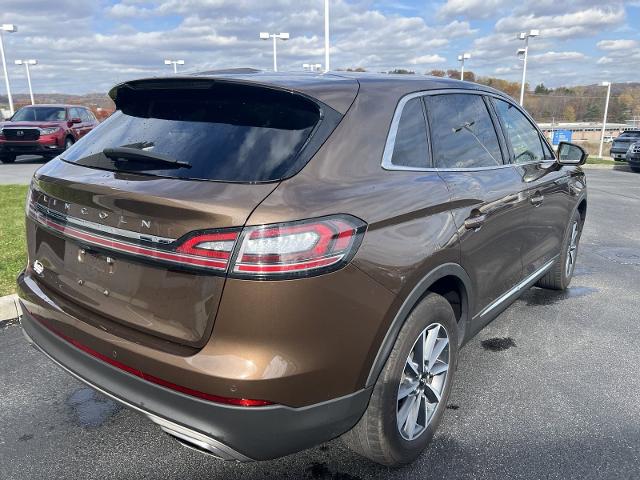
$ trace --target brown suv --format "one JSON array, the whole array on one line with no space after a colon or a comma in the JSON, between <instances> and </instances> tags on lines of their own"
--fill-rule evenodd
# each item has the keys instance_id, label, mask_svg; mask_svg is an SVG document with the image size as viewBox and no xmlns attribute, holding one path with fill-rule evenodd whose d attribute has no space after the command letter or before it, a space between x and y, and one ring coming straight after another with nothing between
<instances>
[{"instance_id":1,"label":"brown suv","mask_svg":"<svg viewBox=\"0 0 640 480\"><path fill-rule=\"evenodd\" d=\"M471 83L419 76L327 74L275 74L226 71L177 78L137 80L118 85L110 93L119 110L61 156L38 171L33 180L27 206L28 268L18 277L25 335L56 363L96 389L141 412L182 443L222 458L244 461L275 458L341 436L356 451L380 463L392 465L413 461L431 439L446 407L460 347L531 285L564 290L571 280L587 203L582 148L561 143L558 160L531 118L509 98L496 91Z\"/></svg>"}]
</instances>

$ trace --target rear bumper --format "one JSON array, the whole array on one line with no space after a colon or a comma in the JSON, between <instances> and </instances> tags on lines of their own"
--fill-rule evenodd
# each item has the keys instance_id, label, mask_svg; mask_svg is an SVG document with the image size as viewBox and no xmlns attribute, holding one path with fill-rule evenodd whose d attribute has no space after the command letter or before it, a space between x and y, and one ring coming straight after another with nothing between
<instances>
[{"instance_id":1,"label":"rear bumper","mask_svg":"<svg viewBox=\"0 0 640 480\"><path fill-rule=\"evenodd\" d=\"M630 154L626 156L626 160L627 160L629 164L638 165L640 165L640 154Z\"/></svg>"},{"instance_id":2,"label":"rear bumper","mask_svg":"<svg viewBox=\"0 0 640 480\"><path fill-rule=\"evenodd\" d=\"M28 302L22 302L23 310L22 327L28 339L56 363L77 378L125 405L141 412L165 431L187 445L226 460L246 461L271 459L308 448L341 435L355 425L367 407L371 392L370 388L336 399L300 408L295 408L279 405L263 407L237 407L213 403L177 392L146 381L99 360L77 348L45 327L30 311ZM23 290L29 287L22 281L19 286Z\"/></svg>"},{"instance_id":3,"label":"rear bumper","mask_svg":"<svg viewBox=\"0 0 640 480\"><path fill-rule=\"evenodd\" d=\"M626 157L627 150L626 149L622 150L617 150L611 149L610 152L610 156L615 159L618 160L624 160Z\"/></svg>"}]
</instances>

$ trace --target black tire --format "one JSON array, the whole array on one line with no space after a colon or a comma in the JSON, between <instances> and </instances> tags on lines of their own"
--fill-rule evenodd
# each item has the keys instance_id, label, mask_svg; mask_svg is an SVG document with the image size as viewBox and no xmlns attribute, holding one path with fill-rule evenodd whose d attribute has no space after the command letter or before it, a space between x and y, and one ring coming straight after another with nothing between
<instances>
[{"instance_id":1,"label":"black tire","mask_svg":"<svg viewBox=\"0 0 640 480\"><path fill-rule=\"evenodd\" d=\"M640 165L637 165L629 164L630 169L634 172L636 173L640 173Z\"/></svg>"},{"instance_id":2,"label":"black tire","mask_svg":"<svg viewBox=\"0 0 640 480\"><path fill-rule=\"evenodd\" d=\"M564 290L568 288L574 273L578 250L583 224L579 211L575 211L565 233L562 245L562 250L560 256L551 269L541 278L537 281L536 286L547 289L556 290ZM570 269L567 264L567 259L569 255L569 246L572 240L573 230L573 225L577 225L577 236L575 240L574 258Z\"/></svg>"},{"instance_id":3,"label":"black tire","mask_svg":"<svg viewBox=\"0 0 640 480\"><path fill-rule=\"evenodd\" d=\"M458 335L456 319L451 305L441 295L430 293L416 306L407 319L401 330L391 353L375 385L368 407L363 416L352 430L343 435L342 439L346 446L355 452L377 463L388 466L397 466L411 462L416 459L430 442L440 422L445 411L458 359ZM423 331L434 324L438 324L444 327L448 340L448 369L441 392L440 400L423 430L412 441L404 438L398 425L399 393L400 382L406 367L408 358ZM422 406L427 404L418 403L421 414Z\"/></svg>"},{"instance_id":4,"label":"black tire","mask_svg":"<svg viewBox=\"0 0 640 480\"><path fill-rule=\"evenodd\" d=\"M8 155L0 157L1 162L7 164L14 163L16 159L16 156L14 155Z\"/></svg>"},{"instance_id":5,"label":"black tire","mask_svg":"<svg viewBox=\"0 0 640 480\"><path fill-rule=\"evenodd\" d=\"M75 142L73 138L71 137L67 137L65 140L64 149L65 151L72 146Z\"/></svg>"}]
</instances>

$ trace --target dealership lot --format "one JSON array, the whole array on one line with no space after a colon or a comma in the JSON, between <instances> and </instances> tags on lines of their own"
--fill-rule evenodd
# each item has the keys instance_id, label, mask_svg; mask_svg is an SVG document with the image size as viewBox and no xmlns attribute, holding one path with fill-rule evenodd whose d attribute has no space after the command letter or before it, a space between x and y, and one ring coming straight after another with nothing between
<instances>
[{"instance_id":1,"label":"dealership lot","mask_svg":"<svg viewBox=\"0 0 640 480\"><path fill-rule=\"evenodd\" d=\"M556 293L533 288L463 349L446 417L430 448L414 465L391 471L362 460L335 441L308 451L271 462L241 465L220 462L180 447L141 416L88 389L56 367L41 354L27 347L18 326L12 325L0 330L0 349L3 353L0 371L0 478L141 478L184 479L237 478L245 480L268 478L356 479L377 478L633 478L640 474L640 378L636 369L640 362L640 321L640 175L621 171L588 169L589 209L576 274L568 293ZM26 170L13 173L22 180L5 183L24 183L39 164L19 162L14 165L0 165L0 181L4 182L5 172L21 167Z\"/></svg>"},{"instance_id":2,"label":"dealership lot","mask_svg":"<svg viewBox=\"0 0 640 480\"><path fill-rule=\"evenodd\" d=\"M15 163L11 164L0 164L0 185L13 184L25 184L29 183L31 177L35 171L45 163L45 160L38 156L21 156L17 158Z\"/></svg>"}]
</instances>

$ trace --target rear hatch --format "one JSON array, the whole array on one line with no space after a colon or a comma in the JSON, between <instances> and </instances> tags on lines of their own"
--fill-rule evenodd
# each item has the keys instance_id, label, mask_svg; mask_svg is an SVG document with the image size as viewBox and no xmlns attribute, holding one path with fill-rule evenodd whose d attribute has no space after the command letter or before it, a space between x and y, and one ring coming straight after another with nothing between
<instances>
[{"instance_id":1,"label":"rear hatch","mask_svg":"<svg viewBox=\"0 0 640 480\"><path fill-rule=\"evenodd\" d=\"M289 92L257 86L213 81L153 81L121 86L114 94L118 111L60 157L39 170L32 185L28 208L28 240L32 273L46 292L62 296L98 317L107 319L158 337L194 347L201 347L209 337L223 290L229 258L239 231L251 213L281 180L299 171L337 124L341 115L322 104Z\"/></svg>"}]
</instances>

